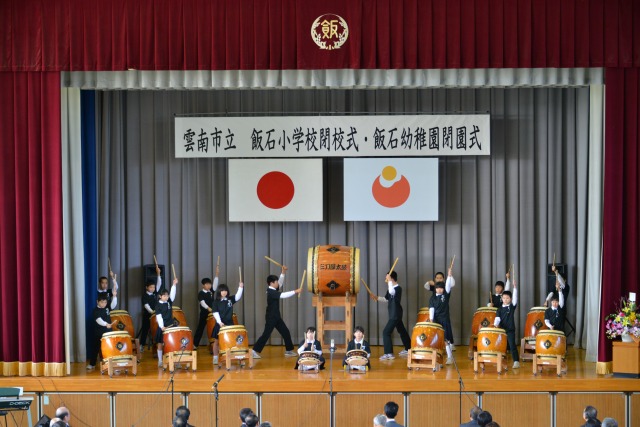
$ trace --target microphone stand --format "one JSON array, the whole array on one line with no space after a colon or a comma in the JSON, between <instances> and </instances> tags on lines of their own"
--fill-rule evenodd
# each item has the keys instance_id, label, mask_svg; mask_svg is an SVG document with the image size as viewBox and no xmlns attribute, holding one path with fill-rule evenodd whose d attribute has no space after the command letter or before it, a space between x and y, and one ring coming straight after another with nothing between
<instances>
[{"instance_id":1,"label":"microphone stand","mask_svg":"<svg viewBox=\"0 0 640 427\"><path fill-rule=\"evenodd\" d=\"M213 386L214 392L215 402L216 422L216 427L218 427L219 416L218 415L218 402L219 398L218 394L218 385L222 380L225 376L225 374L222 374L218 380L214 382Z\"/></svg>"},{"instance_id":2,"label":"microphone stand","mask_svg":"<svg viewBox=\"0 0 640 427\"><path fill-rule=\"evenodd\" d=\"M330 407L333 408L333 384L332 380L333 364L333 357L336 350L333 338L331 341L330 352L330 376L329 380L330 390ZM331 427L335 425L334 421L335 415L332 410L331 413L331 418L330 423Z\"/></svg>"},{"instance_id":3,"label":"microphone stand","mask_svg":"<svg viewBox=\"0 0 640 427\"><path fill-rule=\"evenodd\" d=\"M174 401L174 378L177 367L176 365L179 365L185 349L188 343L188 340L185 340L182 344L180 351L180 356L177 361L174 365L174 369L171 373L170 379L171 389L171 419L175 418ZM163 356L164 358L164 354L163 352Z\"/></svg>"},{"instance_id":4,"label":"microphone stand","mask_svg":"<svg viewBox=\"0 0 640 427\"><path fill-rule=\"evenodd\" d=\"M452 352L452 359L458 376L459 390L459 416L460 424L462 424L462 391L464 387L463 382L460 371L455 358ZM449 341L446 341L447 346L451 346L450 345Z\"/></svg>"}]
</instances>

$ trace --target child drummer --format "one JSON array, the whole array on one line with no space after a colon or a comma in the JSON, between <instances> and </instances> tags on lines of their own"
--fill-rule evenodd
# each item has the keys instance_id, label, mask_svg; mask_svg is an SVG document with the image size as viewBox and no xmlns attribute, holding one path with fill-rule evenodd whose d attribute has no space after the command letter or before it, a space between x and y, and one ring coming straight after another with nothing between
<instances>
[{"instance_id":1,"label":"child drummer","mask_svg":"<svg viewBox=\"0 0 640 427\"><path fill-rule=\"evenodd\" d=\"M319 356L319 368L320 370L324 369L325 360L322 355L322 351L321 344L315 337L316 333L316 328L311 326L306 329L305 339L301 341L297 352L299 356L294 369L298 369L299 367L300 356L301 356L303 352L313 352ZM308 366L303 366L303 370L308 370L315 369L315 367Z\"/></svg>"},{"instance_id":2,"label":"child drummer","mask_svg":"<svg viewBox=\"0 0 640 427\"><path fill-rule=\"evenodd\" d=\"M449 310L450 288L447 290L446 285L441 281L437 281L435 284L435 292L431 297L429 303L429 315L430 321L440 324L445 331L446 336L447 326L449 324ZM450 341L447 339L446 347L447 357L446 364L453 364L453 359L452 350ZM448 274L452 274L450 270Z\"/></svg>"},{"instance_id":3,"label":"child drummer","mask_svg":"<svg viewBox=\"0 0 640 427\"><path fill-rule=\"evenodd\" d=\"M172 310L172 304L176 295L176 287L178 283L178 279L174 278L170 292L163 288L159 293L159 300L156 309L156 316L158 327L156 334L155 341L157 345L158 367L162 367L163 363L162 359L164 342L163 341L163 333L166 328L174 326L174 322ZM157 286L161 289L162 283L161 276L158 276Z\"/></svg>"},{"instance_id":4,"label":"child drummer","mask_svg":"<svg viewBox=\"0 0 640 427\"><path fill-rule=\"evenodd\" d=\"M108 300L108 296L106 292L102 292L98 294L97 301L97 305L93 312L93 317L95 321L94 338L95 346L92 352L89 356L89 364L86 369L90 370L94 369L97 359L97 355L100 348L102 335L110 330L117 321L111 321L110 310L107 306ZM114 299L117 294L117 290L114 290Z\"/></svg>"},{"instance_id":5,"label":"child drummer","mask_svg":"<svg viewBox=\"0 0 640 427\"><path fill-rule=\"evenodd\" d=\"M502 304L502 292L510 290L510 274L508 271L506 274L506 283L501 281L496 281L494 288L494 292L491 296L491 301L486 305L489 307L500 307Z\"/></svg>"},{"instance_id":6,"label":"child drummer","mask_svg":"<svg viewBox=\"0 0 640 427\"><path fill-rule=\"evenodd\" d=\"M434 281L429 281L424 284L425 289L433 291L430 301L430 305L434 296L438 294L437 288L441 288L445 291L441 293L439 299L443 299L442 295L446 295L446 305L441 308L446 311L438 314L438 319L442 321L442 323L437 320L435 322L441 324L445 332L445 339L448 341L451 351L455 351L455 348L449 311L449 300L452 288L455 286L455 280L452 274L452 270L451 267L448 271L448 275L445 283L444 274L441 272L437 272L434 278Z\"/></svg>"},{"instance_id":7,"label":"child drummer","mask_svg":"<svg viewBox=\"0 0 640 427\"><path fill-rule=\"evenodd\" d=\"M213 347L213 351L214 355L213 360L213 364L218 364L219 352L219 343L218 336L221 327L233 325L233 305L240 301L243 293L243 282L239 282L237 294L229 296L229 287L225 284L220 284L216 291L216 297L213 303L213 315L216 321L212 336L215 340Z\"/></svg>"},{"instance_id":8,"label":"child drummer","mask_svg":"<svg viewBox=\"0 0 640 427\"><path fill-rule=\"evenodd\" d=\"M494 326L504 329L507 335L508 348L511 352L514 362L513 369L517 369L520 368L519 359L519 355L516 343L515 330L515 310L517 306L517 287L514 279L513 286L513 297L511 291L504 291L502 295L502 304L497 311Z\"/></svg>"},{"instance_id":9,"label":"child drummer","mask_svg":"<svg viewBox=\"0 0 640 427\"><path fill-rule=\"evenodd\" d=\"M356 326L354 332L354 339L349 342L347 348L347 353L343 361L343 366L347 366L347 356L349 351L354 350L361 350L367 352L367 359L371 357L369 344L365 339L364 341L365 331L362 326ZM362 370L371 369L371 366L369 360L367 360L366 369L365 366L358 366L354 365L350 366L351 369L358 370Z\"/></svg>"}]
</instances>

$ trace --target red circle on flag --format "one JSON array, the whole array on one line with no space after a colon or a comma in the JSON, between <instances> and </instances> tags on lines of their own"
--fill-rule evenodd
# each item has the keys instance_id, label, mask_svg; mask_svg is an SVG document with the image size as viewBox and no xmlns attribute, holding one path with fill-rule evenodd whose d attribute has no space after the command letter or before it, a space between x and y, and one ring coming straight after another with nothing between
<instances>
[{"instance_id":1,"label":"red circle on flag","mask_svg":"<svg viewBox=\"0 0 640 427\"><path fill-rule=\"evenodd\" d=\"M273 209L280 209L287 206L292 201L295 191L294 183L289 176L282 172L277 171L273 171L267 173L261 177L257 185L257 195L260 201L267 207Z\"/></svg>"}]
</instances>

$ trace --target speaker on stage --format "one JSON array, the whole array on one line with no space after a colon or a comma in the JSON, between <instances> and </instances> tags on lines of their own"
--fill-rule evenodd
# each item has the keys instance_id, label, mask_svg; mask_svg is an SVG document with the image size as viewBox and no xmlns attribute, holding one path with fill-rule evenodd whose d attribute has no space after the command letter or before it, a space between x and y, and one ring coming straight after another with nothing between
<instances>
[{"instance_id":1,"label":"speaker on stage","mask_svg":"<svg viewBox=\"0 0 640 427\"><path fill-rule=\"evenodd\" d=\"M556 275L552 270L552 264L548 264L547 269L547 294L550 292L555 292ZM568 284L568 280L567 273L568 269L567 264L556 264L556 269Z\"/></svg>"},{"instance_id":2,"label":"speaker on stage","mask_svg":"<svg viewBox=\"0 0 640 427\"><path fill-rule=\"evenodd\" d=\"M144 270L144 284L146 284L149 280L153 280L155 284L157 277L155 268L155 264L148 264L143 266ZM170 289L170 284L166 283L165 270L165 266L161 264L157 264L160 269L160 276L161 274L163 288ZM158 288L157 291L161 291Z\"/></svg>"}]
</instances>

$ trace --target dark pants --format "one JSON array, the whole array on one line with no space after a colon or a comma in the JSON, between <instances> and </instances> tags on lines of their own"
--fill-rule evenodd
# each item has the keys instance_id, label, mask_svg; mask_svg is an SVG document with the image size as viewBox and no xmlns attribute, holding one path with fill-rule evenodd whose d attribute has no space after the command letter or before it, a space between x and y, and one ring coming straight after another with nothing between
<instances>
[{"instance_id":1,"label":"dark pants","mask_svg":"<svg viewBox=\"0 0 640 427\"><path fill-rule=\"evenodd\" d=\"M450 320L448 318L440 317L441 318L436 318L435 317L434 322L440 324L444 330L445 338L445 340L452 344L453 344L453 340L451 324Z\"/></svg>"},{"instance_id":2,"label":"dark pants","mask_svg":"<svg viewBox=\"0 0 640 427\"><path fill-rule=\"evenodd\" d=\"M264 331L260 337L254 345L253 350L259 353L261 352L269 339L274 329L278 331L284 340L285 342L285 347L287 351L292 351L294 347L289 330L284 322L280 317L276 319L267 319Z\"/></svg>"},{"instance_id":3,"label":"dark pants","mask_svg":"<svg viewBox=\"0 0 640 427\"><path fill-rule=\"evenodd\" d=\"M140 345L143 347L147 344L147 337L149 332L150 326L150 321L148 312L145 309L143 312L142 321L142 325L139 334L138 333Z\"/></svg>"},{"instance_id":4,"label":"dark pants","mask_svg":"<svg viewBox=\"0 0 640 427\"><path fill-rule=\"evenodd\" d=\"M94 346L90 354L88 354L89 365L95 366L97 361L98 354L100 354L101 346L101 340L102 334L98 334L100 335L94 335Z\"/></svg>"},{"instance_id":5,"label":"dark pants","mask_svg":"<svg viewBox=\"0 0 640 427\"><path fill-rule=\"evenodd\" d=\"M209 312L207 311L200 310L199 321L195 334L194 339L194 345L198 346L199 345L200 345L201 338L204 332L206 325Z\"/></svg>"},{"instance_id":6,"label":"dark pants","mask_svg":"<svg viewBox=\"0 0 640 427\"><path fill-rule=\"evenodd\" d=\"M511 352L512 357L514 361L515 362L519 361L519 355L517 346L516 341L515 330L511 330L513 331L508 331L506 332L507 336L508 348Z\"/></svg>"},{"instance_id":7,"label":"dark pants","mask_svg":"<svg viewBox=\"0 0 640 427\"><path fill-rule=\"evenodd\" d=\"M411 339L401 319L390 319L384 329L383 334L384 354L393 354L393 348L391 336L394 329L397 329L405 349L408 350L411 348Z\"/></svg>"}]
</instances>

